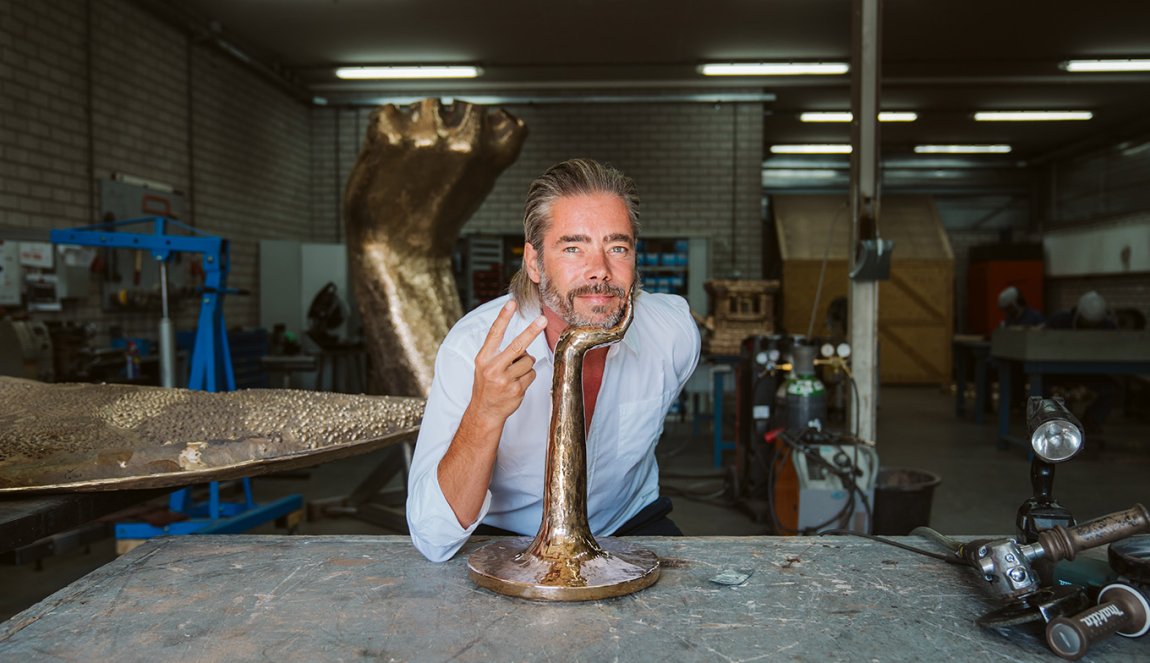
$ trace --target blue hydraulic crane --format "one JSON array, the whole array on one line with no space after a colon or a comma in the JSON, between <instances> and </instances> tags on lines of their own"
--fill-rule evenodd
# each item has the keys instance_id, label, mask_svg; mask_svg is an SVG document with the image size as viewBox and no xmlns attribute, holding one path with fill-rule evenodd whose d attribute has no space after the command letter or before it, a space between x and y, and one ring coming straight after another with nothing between
<instances>
[{"instance_id":1,"label":"blue hydraulic crane","mask_svg":"<svg viewBox=\"0 0 1150 663\"><path fill-rule=\"evenodd\" d=\"M228 242L224 238L205 234L176 220L165 217L143 217L72 229L51 231L52 243L118 249L148 250L160 266L161 301L162 311L159 338L162 386L175 387L175 351L174 334L169 314L167 267L168 261L174 253L201 253L205 279L195 342L191 358L188 388L212 392L235 390L235 381L223 316L222 302L230 267ZM151 233L124 232L116 229L150 223L155 230ZM169 234L169 228L179 228L191 234L185 235Z\"/></svg>"},{"instance_id":2,"label":"blue hydraulic crane","mask_svg":"<svg viewBox=\"0 0 1150 663\"><path fill-rule=\"evenodd\" d=\"M204 282L196 335L190 362L189 389L213 392L235 390L236 386L223 314L223 300L230 266L228 241L222 238L203 233L177 220L165 217L143 217L77 228L51 231L51 242L59 244L149 251L160 267L161 302L162 310L159 339L162 387L175 387L175 350L174 331L169 314L167 264L174 253L202 253ZM249 478L243 478L245 500L241 503L221 502L218 482L210 482L208 502L194 502L187 488L173 492L169 499L169 510L187 515L188 519L161 527L140 523L119 523L116 527L117 539L136 541L156 536L201 533L232 533L244 531L262 523L302 510L302 495L295 494L261 505L255 504ZM119 229L146 224L152 225L152 232L127 232ZM175 228L188 234L171 234Z\"/></svg>"}]
</instances>

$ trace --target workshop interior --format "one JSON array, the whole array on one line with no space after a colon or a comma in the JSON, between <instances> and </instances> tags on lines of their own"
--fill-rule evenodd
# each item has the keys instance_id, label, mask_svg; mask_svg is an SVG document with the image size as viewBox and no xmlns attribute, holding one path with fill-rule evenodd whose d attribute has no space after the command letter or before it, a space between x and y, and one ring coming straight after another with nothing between
<instances>
[{"instance_id":1,"label":"workshop interior","mask_svg":"<svg viewBox=\"0 0 1150 663\"><path fill-rule=\"evenodd\" d=\"M905 0L529 3L163 0L59 0L0 7L0 658L390 658L402 660L796 658L918 660L930 655L1018 660L1147 660L1150 644L1150 227L1150 3L919 3ZM612 328L563 336L555 386L543 522L536 538L475 537L453 561L432 564L412 549L404 509L407 479L440 343L460 317L505 293L524 262L523 201L531 181L553 164L576 156L611 164L635 179L642 207L634 257L643 292L682 296L698 326L702 357L683 390L670 400L654 456L682 538L594 536L587 524L584 428L559 419L563 398L582 409L582 353L624 338L634 307ZM148 614L171 632L148 634Z\"/></svg>"}]
</instances>

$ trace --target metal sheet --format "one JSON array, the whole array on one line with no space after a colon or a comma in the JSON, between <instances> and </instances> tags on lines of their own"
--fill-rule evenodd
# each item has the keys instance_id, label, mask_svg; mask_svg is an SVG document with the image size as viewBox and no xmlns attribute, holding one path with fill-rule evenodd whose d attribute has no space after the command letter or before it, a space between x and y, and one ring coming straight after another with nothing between
<instances>
[{"instance_id":1,"label":"metal sheet","mask_svg":"<svg viewBox=\"0 0 1150 663\"><path fill-rule=\"evenodd\" d=\"M425 401L418 398L352 395L291 390L249 390L215 393L166 388L101 384L49 384L15 378L0 378L0 494L168 487L247 476L307 466L362 453L416 436Z\"/></svg>"}]
</instances>

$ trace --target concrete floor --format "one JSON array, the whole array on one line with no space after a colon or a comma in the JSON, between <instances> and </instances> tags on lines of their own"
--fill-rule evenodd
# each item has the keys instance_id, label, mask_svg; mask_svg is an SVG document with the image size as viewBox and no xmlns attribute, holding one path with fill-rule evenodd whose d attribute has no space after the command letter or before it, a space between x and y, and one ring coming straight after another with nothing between
<instances>
[{"instance_id":1,"label":"concrete floor","mask_svg":"<svg viewBox=\"0 0 1150 663\"><path fill-rule=\"evenodd\" d=\"M878 447L882 466L928 470L943 478L933 493L930 525L947 534L1004 534L1012 531L1016 509L1030 494L1028 457L1022 448L998 449L993 415L982 426L955 416L953 397L934 387L884 387L880 396ZM1114 415L1101 439L1087 438L1087 452L1058 467L1054 495L1082 521L1139 503L1150 505L1150 422ZM663 485L676 504L672 517L687 535L755 535L767 532L767 526L756 522L725 498L724 472L712 467L709 425L693 437L690 423L670 422L658 453L665 476ZM114 544L109 539L93 545L86 551L75 551L44 560L42 568L0 566L0 621L8 618L115 557ZM348 493L379 463L385 451L323 465L300 475L255 479L257 499L269 499L291 493L302 493L306 501ZM309 534L363 534L392 532L354 519L344 518L304 522L298 531ZM257 532L283 533L270 526ZM1014 431L1022 428L1019 416Z\"/></svg>"}]
</instances>

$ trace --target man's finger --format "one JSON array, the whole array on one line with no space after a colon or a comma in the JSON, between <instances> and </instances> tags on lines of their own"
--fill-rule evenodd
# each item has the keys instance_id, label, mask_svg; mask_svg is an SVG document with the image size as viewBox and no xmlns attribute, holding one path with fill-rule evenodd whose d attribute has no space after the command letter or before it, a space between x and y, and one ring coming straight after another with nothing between
<instances>
[{"instance_id":1,"label":"man's finger","mask_svg":"<svg viewBox=\"0 0 1150 663\"><path fill-rule=\"evenodd\" d=\"M498 352L507 328L516 308L516 302L512 299L507 302L500 311L492 325L483 344L478 352L478 356L482 357L491 356Z\"/></svg>"},{"instance_id":2,"label":"man's finger","mask_svg":"<svg viewBox=\"0 0 1150 663\"><path fill-rule=\"evenodd\" d=\"M535 358L529 354L522 354L511 363L507 370L507 374L511 379L516 380L522 377L523 375L532 371L535 362Z\"/></svg>"},{"instance_id":3,"label":"man's finger","mask_svg":"<svg viewBox=\"0 0 1150 663\"><path fill-rule=\"evenodd\" d=\"M504 350L503 354L508 357L514 358L523 354L538 335L546 328L547 322L546 318L540 315L524 330L512 340Z\"/></svg>"}]
</instances>

